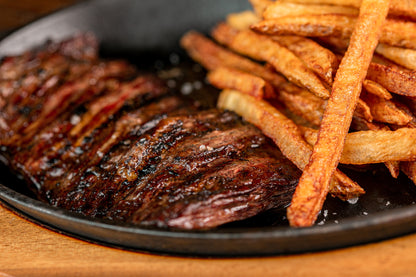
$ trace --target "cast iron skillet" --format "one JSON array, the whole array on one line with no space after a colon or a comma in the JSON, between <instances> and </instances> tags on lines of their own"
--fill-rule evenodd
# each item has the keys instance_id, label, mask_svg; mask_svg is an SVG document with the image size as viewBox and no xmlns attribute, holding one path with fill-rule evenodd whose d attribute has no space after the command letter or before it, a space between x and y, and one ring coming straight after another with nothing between
<instances>
[{"instance_id":1,"label":"cast iron skillet","mask_svg":"<svg viewBox=\"0 0 416 277\"><path fill-rule=\"evenodd\" d=\"M404 176L394 181L382 167L363 173L346 171L366 189L367 193L356 204L344 203L335 199L328 199L316 226L302 229L289 228L281 212L270 212L245 221L226 225L209 231L188 231L145 228L89 218L50 206L34 199L19 179L13 176L5 166L0 166L0 198L4 204L16 211L21 215L47 227L72 236L102 244L134 250L168 254L199 256L251 256L295 253L336 248L376 241L410 233L416 231L416 208L414 204L416 197L416 187ZM206 32L231 11L239 11L249 8L247 0L143 0L139 1L119 0L100 0L82 3L40 19L13 33L0 42L0 57L12 54L17 54L48 39L62 39L75 33L87 31L95 33L101 42L103 55L127 57L134 57L135 62L157 57L161 59L176 51L181 54L178 45L178 40L183 33L190 29Z\"/></svg>"}]
</instances>

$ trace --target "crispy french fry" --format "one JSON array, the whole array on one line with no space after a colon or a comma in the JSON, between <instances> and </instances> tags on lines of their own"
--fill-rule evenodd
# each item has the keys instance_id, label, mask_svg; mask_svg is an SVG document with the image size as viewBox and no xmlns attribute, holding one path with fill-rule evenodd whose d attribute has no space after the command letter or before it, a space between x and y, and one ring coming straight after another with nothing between
<instances>
[{"instance_id":1,"label":"crispy french fry","mask_svg":"<svg viewBox=\"0 0 416 277\"><path fill-rule=\"evenodd\" d=\"M399 0L391 0L390 5L389 11L389 15L392 15L397 17L408 18L416 21L416 0L405 0L407 1ZM325 4L338 5L349 6L359 8L362 1L360 0L280 0L286 2L300 3L309 4Z\"/></svg>"},{"instance_id":2,"label":"crispy french fry","mask_svg":"<svg viewBox=\"0 0 416 277\"><path fill-rule=\"evenodd\" d=\"M302 37L296 36L273 36L273 40L286 47L291 51L297 55L303 62L323 80L330 86L331 86L333 82L333 78L338 67L339 63L336 55L326 48L323 47L314 41L310 39Z\"/></svg>"},{"instance_id":3,"label":"crispy french fry","mask_svg":"<svg viewBox=\"0 0 416 277\"><path fill-rule=\"evenodd\" d=\"M333 77L338 66L338 59L331 51L321 46L314 41L307 38L296 36L274 36L273 39L294 53L306 64L309 69L313 71L324 81L330 86L333 84ZM247 30L252 25L260 21L260 18L251 11L245 11L240 13L233 13L228 15L226 21L230 26L238 30Z\"/></svg>"},{"instance_id":4,"label":"crispy french fry","mask_svg":"<svg viewBox=\"0 0 416 277\"><path fill-rule=\"evenodd\" d=\"M376 49L376 52L381 55L395 62L396 63L405 67L412 70L416 70L416 50L397 47L392 46L385 44L379 44Z\"/></svg>"},{"instance_id":5,"label":"crispy french fry","mask_svg":"<svg viewBox=\"0 0 416 277\"><path fill-rule=\"evenodd\" d=\"M212 34L215 39L221 43L242 54L257 60L269 62L277 71L281 73L294 83L306 88L316 95L322 98L329 98L329 92L325 87L317 76L305 66L303 62L291 51L272 40L271 38L257 34L249 30L241 31L235 29L224 23L219 25L213 30Z\"/></svg>"},{"instance_id":6,"label":"crispy french fry","mask_svg":"<svg viewBox=\"0 0 416 277\"><path fill-rule=\"evenodd\" d=\"M416 20L416 1L414 0L405 0L407 1L399 0L391 0L389 14L396 17L400 18L404 18L414 20L412 21Z\"/></svg>"},{"instance_id":7,"label":"crispy french fry","mask_svg":"<svg viewBox=\"0 0 416 277\"><path fill-rule=\"evenodd\" d=\"M384 87L377 83L373 81L366 79L368 80L364 80L363 85L363 86L367 92L377 96L383 99L389 100L392 99L392 96Z\"/></svg>"},{"instance_id":8,"label":"crispy french fry","mask_svg":"<svg viewBox=\"0 0 416 277\"><path fill-rule=\"evenodd\" d=\"M381 130L388 131L391 129L385 125L381 123L374 122L370 122L363 118L354 115L352 121L351 128L355 130L362 131L370 130L375 131ZM393 178L397 178L400 172L400 163L396 161L390 161L384 163Z\"/></svg>"},{"instance_id":9,"label":"crispy french fry","mask_svg":"<svg viewBox=\"0 0 416 277\"><path fill-rule=\"evenodd\" d=\"M276 93L276 98L280 101L285 105L288 110L304 119L310 124L317 126L319 126L322 119L324 110L326 105L326 101L316 96L305 90L291 84L287 82L287 84L280 86ZM370 108L365 102L359 99L354 113L355 116L362 118L371 123L373 119Z\"/></svg>"},{"instance_id":10,"label":"crispy french fry","mask_svg":"<svg viewBox=\"0 0 416 277\"><path fill-rule=\"evenodd\" d=\"M264 134L272 139L277 145L285 156L295 164L301 171L306 165L312 152L312 147L305 142L299 129L293 122L276 109L266 102L261 100L257 100L251 96L237 91L229 90L224 90L221 93L217 104L219 108L231 110L242 116L244 119L260 128ZM340 171L336 170L334 176L331 181L331 193L344 200L354 198L364 193L364 190L357 184Z\"/></svg>"},{"instance_id":11,"label":"crispy french fry","mask_svg":"<svg viewBox=\"0 0 416 277\"><path fill-rule=\"evenodd\" d=\"M325 14L321 15L308 15L278 18L260 21L260 22L251 26L252 29L263 34L276 35L289 35L312 36L320 37L325 36L338 36L344 38L349 38L354 28L356 21L356 17L336 14ZM388 19L383 26L380 42L394 46L416 49L416 22L406 22L393 19Z\"/></svg>"},{"instance_id":12,"label":"crispy french fry","mask_svg":"<svg viewBox=\"0 0 416 277\"><path fill-rule=\"evenodd\" d=\"M291 205L286 212L291 226L303 227L313 225L330 188L329 182L338 164L342 151L345 137L349 128L355 106L360 94L362 83L365 77L375 49L378 43L389 7L389 0L363 0L360 10L360 13L350 40L350 45L343 59L337 72L331 94L321 124L317 142L314 147L310 160L301 177L292 199Z\"/></svg>"},{"instance_id":13,"label":"crispy french fry","mask_svg":"<svg viewBox=\"0 0 416 277\"><path fill-rule=\"evenodd\" d=\"M268 6L265 10L263 14L263 18L267 20L288 16L318 15L323 14L339 14L357 16L358 14L358 10L357 8L342 6L333 5L317 4L309 4L291 3L285 2L277 1L272 4Z\"/></svg>"},{"instance_id":14,"label":"crispy french fry","mask_svg":"<svg viewBox=\"0 0 416 277\"><path fill-rule=\"evenodd\" d=\"M416 160L416 128L402 128L395 131L388 130L368 131L361 131L350 133L346 136L345 142L342 154L340 159L340 163L347 164L357 164L355 165L380 163L394 161L412 161ZM316 142L318 135L318 130L308 129L304 133L304 137L309 144L314 145Z\"/></svg>"},{"instance_id":15,"label":"crispy french fry","mask_svg":"<svg viewBox=\"0 0 416 277\"><path fill-rule=\"evenodd\" d=\"M249 1L252 6L254 10L257 15L257 16L261 17L264 11L267 7L268 6L274 3L274 1L270 0L249 0Z\"/></svg>"},{"instance_id":16,"label":"crispy french fry","mask_svg":"<svg viewBox=\"0 0 416 277\"><path fill-rule=\"evenodd\" d=\"M370 107L371 113L376 121L380 122L393 124L400 125L405 125L411 121L412 117L410 116L393 102L389 100L384 99L372 94L367 93L363 93L362 98L368 105Z\"/></svg>"},{"instance_id":17,"label":"crispy french fry","mask_svg":"<svg viewBox=\"0 0 416 277\"><path fill-rule=\"evenodd\" d=\"M345 38L333 36L322 36L324 37L319 37L315 38L319 43L326 46L332 50L338 52L344 53L347 49L349 45L349 38Z\"/></svg>"},{"instance_id":18,"label":"crispy french fry","mask_svg":"<svg viewBox=\"0 0 416 277\"><path fill-rule=\"evenodd\" d=\"M238 70L230 68L224 67L220 67L213 70L208 73L207 77L210 83L214 86L220 89L234 89L253 96L258 99L269 98L275 98L274 88L267 82L263 79L257 76Z\"/></svg>"},{"instance_id":19,"label":"crispy french fry","mask_svg":"<svg viewBox=\"0 0 416 277\"><path fill-rule=\"evenodd\" d=\"M260 21L261 19L252 11L245 11L237 13L232 13L228 15L227 14L226 20L227 24L238 30L246 30L250 28L250 26Z\"/></svg>"},{"instance_id":20,"label":"crispy french fry","mask_svg":"<svg viewBox=\"0 0 416 277\"><path fill-rule=\"evenodd\" d=\"M412 119L405 125L402 125L390 124L390 126L392 129L396 129L405 127L412 128L416 128L416 117L414 113L409 106L405 104L397 97L396 98L392 100L395 106L408 116L408 117ZM406 103L408 102L406 99Z\"/></svg>"},{"instance_id":21,"label":"crispy french fry","mask_svg":"<svg viewBox=\"0 0 416 277\"><path fill-rule=\"evenodd\" d=\"M326 102L322 99L312 94L304 89L302 89L289 83L285 86L282 86L277 90L276 95L277 99L283 103L291 112L303 118L313 125L319 126L322 118L323 113Z\"/></svg>"},{"instance_id":22,"label":"crispy french fry","mask_svg":"<svg viewBox=\"0 0 416 277\"><path fill-rule=\"evenodd\" d=\"M323 4L336 5L349 6L359 8L362 0L281 0L279 1L285 2L289 2L307 4Z\"/></svg>"},{"instance_id":23,"label":"crispy french fry","mask_svg":"<svg viewBox=\"0 0 416 277\"><path fill-rule=\"evenodd\" d=\"M354 116L358 116L363 118L370 122L374 121L373 120L373 116L371 112L371 108L367 105L367 103L360 99L359 100L358 98L356 107L354 111Z\"/></svg>"},{"instance_id":24,"label":"crispy french fry","mask_svg":"<svg viewBox=\"0 0 416 277\"><path fill-rule=\"evenodd\" d=\"M348 38L350 37L356 22L356 17L336 14L325 14L321 15L311 14L307 15L297 16L289 16L271 19L263 20L251 26L252 29L260 33L271 35L293 35L314 37L333 36Z\"/></svg>"},{"instance_id":25,"label":"crispy french fry","mask_svg":"<svg viewBox=\"0 0 416 277\"><path fill-rule=\"evenodd\" d=\"M204 67L209 70L213 70L220 67L230 67L253 74L262 78L271 83L275 88L287 82L284 78L273 71L259 64L232 52L218 45L203 35L194 31L190 31L181 38L181 45L194 60L198 62Z\"/></svg>"},{"instance_id":26,"label":"crispy french fry","mask_svg":"<svg viewBox=\"0 0 416 277\"><path fill-rule=\"evenodd\" d=\"M379 84L391 92L402 95L416 97L416 76L413 71L404 70L397 68L393 66L388 66L377 63L372 62L369 67L367 77L367 79L371 80Z\"/></svg>"},{"instance_id":27,"label":"crispy french fry","mask_svg":"<svg viewBox=\"0 0 416 277\"><path fill-rule=\"evenodd\" d=\"M416 184L416 162L414 161L409 162L405 161L406 162L400 162L400 168L408 177L411 180Z\"/></svg>"},{"instance_id":28,"label":"crispy french fry","mask_svg":"<svg viewBox=\"0 0 416 277\"><path fill-rule=\"evenodd\" d=\"M400 173L400 161L388 161L390 162L385 162L384 165L386 166L390 173L393 178L397 179Z\"/></svg>"}]
</instances>

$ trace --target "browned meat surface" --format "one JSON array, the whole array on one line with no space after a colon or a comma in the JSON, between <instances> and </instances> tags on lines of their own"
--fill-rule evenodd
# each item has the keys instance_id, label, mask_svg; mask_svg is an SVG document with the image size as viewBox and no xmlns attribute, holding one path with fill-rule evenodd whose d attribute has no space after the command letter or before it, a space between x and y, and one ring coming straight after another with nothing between
<instances>
[{"instance_id":1,"label":"browned meat surface","mask_svg":"<svg viewBox=\"0 0 416 277\"><path fill-rule=\"evenodd\" d=\"M123 61L105 61L97 58L97 43L91 36L85 35L60 43L50 43L39 49L25 53L20 56L4 58L0 67L0 153L8 162L11 169L23 175L38 198L53 205L90 216L144 225L193 229L211 228L229 222L247 218L269 209L286 207L289 203L300 173L257 128L244 122L235 114L214 109L200 110L188 100L169 91L159 79L149 74L138 74L134 67Z\"/></svg>"}]
</instances>

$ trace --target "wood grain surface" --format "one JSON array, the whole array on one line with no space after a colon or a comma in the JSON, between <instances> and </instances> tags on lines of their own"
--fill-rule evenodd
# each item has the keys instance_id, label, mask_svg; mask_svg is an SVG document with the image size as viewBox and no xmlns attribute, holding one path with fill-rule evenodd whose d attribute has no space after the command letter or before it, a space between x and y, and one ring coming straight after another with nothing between
<instances>
[{"instance_id":1,"label":"wood grain surface","mask_svg":"<svg viewBox=\"0 0 416 277\"><path fill-rule=\"evenodd\" d=\"M330 276L416 276L416 234L377 243L329 251L296 255L257 258L213 259L190 258L156 255L126 251L93 244L69 237L41 227L22 218L0 205L0 277L13 276L224 276L228 277L237 276L317 276L321 277ZM40 16L75 2L75 0L0 0L0 32L8 31Z\"/></svg>"}]
</instances>

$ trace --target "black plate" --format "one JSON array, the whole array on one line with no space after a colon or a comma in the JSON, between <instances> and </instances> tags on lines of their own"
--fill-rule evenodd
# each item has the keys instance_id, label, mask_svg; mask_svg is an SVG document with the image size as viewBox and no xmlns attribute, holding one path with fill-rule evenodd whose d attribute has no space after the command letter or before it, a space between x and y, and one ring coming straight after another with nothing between
<instances>
[{"instance_id":1,"label":"black plate","mask_svg":"<svg viewBox=\"0 0 416 277\"><path fill-rule=\"evenodd\" d=\"M128 249L172 254L206 256L250 256L295 253L343 247L385 239L416 231L416 188L404 175L394 181L383 168L375 168L370 171L359 173L347 170L348 174L365 188L368 193L355 204L345 203L329 197L315 227L300 229L289 228L282 212L272 211L248 220L227 225L208 231L185 231L142 228L89 218L50 206L34 199L22 183L8 171L6 167L0 166L0 199L20 214L48 227L70 235L94 242ZM130 57L138 63L155 58L155 52L162 61L173 51L179 53L178 40L183 33L190 29L206 32L228 13L249 8L247 0L143 0L139 1L102 0L85 2L45 17L13 33L0 42L0 56L17 54L48 39L62 39L79 32L89 31L95 33L101 41L103 55Z\"/></svg>"}]
</instances>

